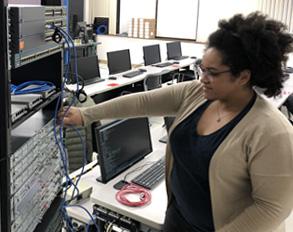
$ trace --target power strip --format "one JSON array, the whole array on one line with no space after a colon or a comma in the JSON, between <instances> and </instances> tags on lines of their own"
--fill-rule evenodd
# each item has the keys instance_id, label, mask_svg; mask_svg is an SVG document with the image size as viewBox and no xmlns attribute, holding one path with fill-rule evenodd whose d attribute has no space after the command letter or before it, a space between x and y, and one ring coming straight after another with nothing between
<instances>
[{"instance_id":1,"label":"power strip","mask_svg":"<svg viewBox=\"0 0 293 232\"><path fill-rule=\"evenodd\" d=\"M79 196L75 198L75 199L70 202L70 204L75 204L80 201L89 197L92 192L92 189L93 187L85 183L81 182L79 182L77 186L77 187L79 191ZM75 189L74 193L75 195L77 194L77 190L73 187L75 186L70 186L70 187L67 191L65 201L66 199L66 201L71 199L73 192L74 188Z\"/></svg>"}]
</instances>

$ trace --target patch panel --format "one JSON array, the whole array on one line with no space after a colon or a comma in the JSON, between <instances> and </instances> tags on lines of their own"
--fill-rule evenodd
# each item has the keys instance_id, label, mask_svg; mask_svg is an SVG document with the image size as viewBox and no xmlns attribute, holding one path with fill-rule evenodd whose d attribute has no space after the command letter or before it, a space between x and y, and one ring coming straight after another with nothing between
<instances>
[{"instance_id":1,"label":"patch panel","mask_svg":"<svg viewBox=\"0 0 293 232\"><path fill-rule=\"evenodd\" d=\"M53 118L31 138L17 150L12 154L11 179L11 195L12 193L11 205L12 231L22 232L23 231L33 231L47 211L60 190L62 177L61 169L62 163L57 144L55 142L53 129L54 125Z\"/></svg>"}]
</instances>

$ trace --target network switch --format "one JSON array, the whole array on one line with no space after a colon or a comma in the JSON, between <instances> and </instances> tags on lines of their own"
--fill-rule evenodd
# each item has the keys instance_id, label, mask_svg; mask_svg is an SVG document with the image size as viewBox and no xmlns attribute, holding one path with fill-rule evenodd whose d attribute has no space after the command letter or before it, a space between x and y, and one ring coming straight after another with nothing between
<instances>
[{"instance_id":1,"label":"network switch","mask_svg":"<svg viewBox=\"0 0 293 232\"><path fill-rule=\"evenodd\" d=\"M41 95L39 94L23 94L21 95L12 95L11 97L11 101L12 103L21 104L26 104L29 110L33 108L42 102Z\"/></svg>"},{"instance_id":2,"label":"network switch","mask_svg":"<svg viewBox=\"0 0 293 232\"><path fill-rule=\"evenodd\" d=\"M14 122L20 118L27 113L27 106L24 104L11 104L11 121Z\"/></svg>"},{"instance_id":3,"label":"network switch","mask_svg":"<svg viewBox=\"0 0 293 232\"><path fill-rule=\"evenodd\" d=\"M10 22L9 29L10 38L9 41L9 48L11 59L11 68L17 68L23 65L47 56L56 51L60 51L63 47L56 43L53 39L54 29L47 26L55 25L66 31L67 25L67 14L66 7L60 6L41 6L9 5L8 12Z\"/></svg>"},{"instance_id":4,"label":"network switch","mask_svg":"<svg viewBox=\"0 0 293 232\"><path fill-rule=\"evenodd\" d=\"M32 62L36 60L47 56L53 54L62 50L63 46L63 45L62 45L54 43L46 45L36 48L32 49L28 51L24 51L20 53L12 54L11 55L11 64L12 68L17 68L25 64Z\"/></svg>"}]
</instances>

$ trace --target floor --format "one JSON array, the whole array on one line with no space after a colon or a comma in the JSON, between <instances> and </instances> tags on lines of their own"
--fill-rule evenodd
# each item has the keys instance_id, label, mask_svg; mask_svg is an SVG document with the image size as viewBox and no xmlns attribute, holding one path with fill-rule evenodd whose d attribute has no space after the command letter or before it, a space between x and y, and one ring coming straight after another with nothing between
<instances>
[{"instance_id":1,"label":"floor","mask_svg":"<svg viewBox=\"0 0 293 232\"><path fill-rule=\"evenodd\" d=\"M151 119L150 117L151 127L151 131L153 147L155 149L159 149L161 150L165 148L165 144L160 142L159 143L159 139L166 135L166 131L165 127L162 126L164 122L163 123L163 118L159 117L152 117ZM286 232L293 232L293 210L291 214L287 219L286 222Z\"/></svg>"}]
</instances>

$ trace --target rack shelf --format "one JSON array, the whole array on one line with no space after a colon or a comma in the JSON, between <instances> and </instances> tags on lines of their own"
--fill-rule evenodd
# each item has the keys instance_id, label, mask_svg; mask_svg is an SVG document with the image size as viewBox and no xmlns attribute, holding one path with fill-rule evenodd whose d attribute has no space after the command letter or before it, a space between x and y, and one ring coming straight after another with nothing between
<instances>
[{"instance_id":1,"label":"rack shelf","mask_svg":"<svg viewBox=\"0 0 293 232\"><path fill-rule=\"evenodd\" d=\"M13 199L16 193L13 189L14 184L12 178L11 171L12 161L11 157L15 152L32 138L39 137L35 135L50 122L54 119L54 112L62 84L63 64L63 50L56 51L33 61L16 68L11 68L8 61L11 57L9 50L9 44L8 39L10 38L7 33L8 19L7 14L8 0L0 0L0 78L0 111L2 112L0 116L0 199L0 213L1 217L0 224L0 232L13 232L12 225L15 225L15 202ZM22 117L18 118L12 122L11 113L11 97L10 88L11 84L18 85L24 82L35 80L50 81L56 86L56 92L25 113ZM52 167L52 171L56 167ZM34 173L33 175L38 175Z\"/></svg>"}]
</instances>

